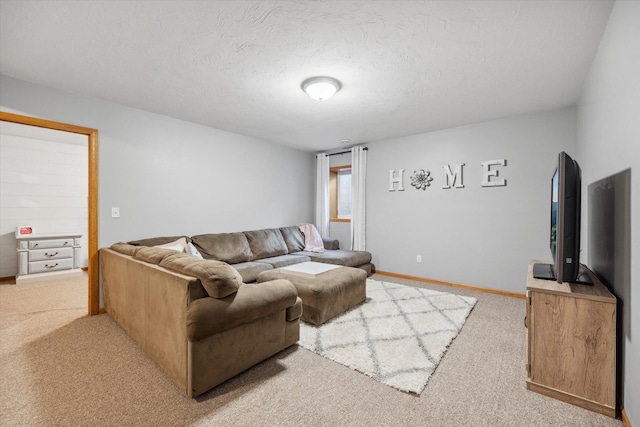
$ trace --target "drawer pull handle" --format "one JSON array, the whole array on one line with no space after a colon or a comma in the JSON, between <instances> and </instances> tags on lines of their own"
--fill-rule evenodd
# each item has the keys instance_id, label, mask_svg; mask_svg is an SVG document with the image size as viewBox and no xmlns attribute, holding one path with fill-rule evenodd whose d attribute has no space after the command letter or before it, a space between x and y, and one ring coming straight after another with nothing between
<instances>
[{"instance_id":1,"label":"drawer pull handle","mask_svg":"<svg viewBox=\"0 0 640 427\"><path fill-rule=\"evenodd\" d=\"M34 243L33 247L35 248L36 247L40 244L36 243Z\"/></svg>"},{"instance_id":2,"label":"drawer pull handle","mask_svg":"<svg viewBox=\"0 0 640 427\"><path fill-rule=\"evenodd\" d=\"M58 252L56 252L52 254L46 253L45 254L46 257L54 257L60 253Z\"/></svg>"},{"instance_id":3,"label":"drawer pull handle","mask_svg":"<svg viewBox=\"0 0 640 427\"><path fill-rule=\"evenodd\" d=\"M63 246L67 245L68 243L68 241L65 241L63 244Z\"/></svg>"},{"instance_id":4,"label":"drawer pull handle","mask_svg":"<svg viewBox=\"0 0 640 427\"><path fill-rule=\"evenodd\" d=\"M45 268L50 269L52 269L58 266L60 264L56 263L55 265L51 265L51 266L47 264L45 264Z\"/></svg>"}]
</instances>

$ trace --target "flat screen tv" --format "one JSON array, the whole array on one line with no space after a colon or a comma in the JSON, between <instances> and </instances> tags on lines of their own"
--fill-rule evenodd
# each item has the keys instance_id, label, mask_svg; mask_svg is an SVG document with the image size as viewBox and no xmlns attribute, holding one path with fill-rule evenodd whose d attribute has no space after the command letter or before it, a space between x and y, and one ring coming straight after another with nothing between
<instances>
[{"instance_id":1,"label":"flat screen tv","mask_svg":"<svg viewBox=\"0 0 640 427\"><path fill-rule=\"evenodd\" d=\"M580 230L581 196L581 169L577 162L563 151L558 156L557 164L551 180L550 222L549 237L553 264L535 264L533 274L535 278L551 280L555 280L559 283L568 282L590 284L591 282L586 272L580 270Z\"/></svg>"}]
</instances>

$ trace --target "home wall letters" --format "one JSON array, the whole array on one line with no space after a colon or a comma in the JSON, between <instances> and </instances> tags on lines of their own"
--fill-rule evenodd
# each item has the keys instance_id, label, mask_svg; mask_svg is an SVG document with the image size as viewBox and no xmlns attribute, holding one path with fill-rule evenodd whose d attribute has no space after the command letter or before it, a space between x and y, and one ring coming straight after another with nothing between
<instances>
[{"instance_id":1,"label":"home wall letters","mask_svg":"<svg viewBox=\"0 0 640 427\"><path fill-rule=\"evenodd\" d=\"M496 159L481 162L482 174L481 187L498 187L507 185L507 180L500 177L500 170L496 167L508 165L506 159ZM463 177L463 171L464 163L459 163L452 166L448 164L442 165L443 171L443 182L442 189L460 188L464 188ZM395 170L388 170L389 178L389 184L388 191L404 191L404 175L405 169L399 169ZM430 172L422 169L418 172L414 171L414 173L411 177L413 188L425 190L429 186L431 181Z\"/></svg>"}]
</instances>

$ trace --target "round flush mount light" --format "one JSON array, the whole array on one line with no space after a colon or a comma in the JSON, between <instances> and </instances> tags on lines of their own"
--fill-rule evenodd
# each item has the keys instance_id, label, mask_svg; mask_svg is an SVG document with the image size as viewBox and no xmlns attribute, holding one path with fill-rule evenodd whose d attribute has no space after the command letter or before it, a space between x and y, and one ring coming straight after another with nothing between
<instances>
[{"instance_id":1,"label":"round flush mount light","mask_svg":"<svg viewBox=\"0 0 640 427\"><path fill-rule=\"evenodd\" d=\"M301 88L312 98L321 101L328 99L341 89L341 83L337 80L330 77L313 77L303 81Z\"/></svg>"}]
</instances>

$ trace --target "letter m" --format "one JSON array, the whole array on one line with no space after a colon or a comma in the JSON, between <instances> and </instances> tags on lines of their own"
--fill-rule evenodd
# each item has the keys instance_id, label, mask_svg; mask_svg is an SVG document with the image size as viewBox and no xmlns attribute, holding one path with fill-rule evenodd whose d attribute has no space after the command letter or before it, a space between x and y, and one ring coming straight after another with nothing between
<instances>
[{"instance_id":1,"label":"letter m","mask_svg":"<svg viewBox=\"0 0 640 427\"><path fill-rule=\"evenodd\" d=\"M448 189L453 187L458 188L464 188L463 181L463 170L464 163L455 165L453 172L450 165L443 165L444 175L444 183L442 187L444 189Z\"/></svg>"}]
</instances>

